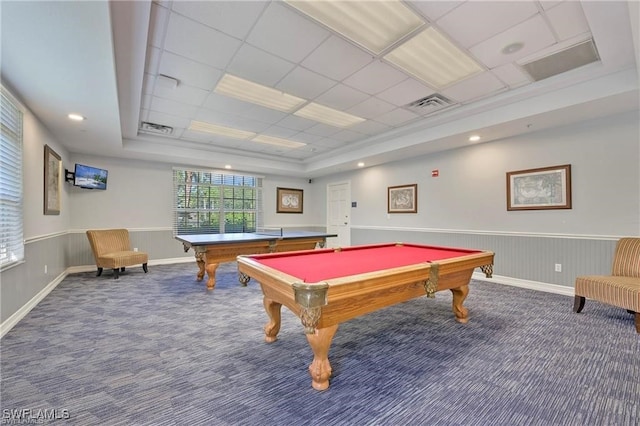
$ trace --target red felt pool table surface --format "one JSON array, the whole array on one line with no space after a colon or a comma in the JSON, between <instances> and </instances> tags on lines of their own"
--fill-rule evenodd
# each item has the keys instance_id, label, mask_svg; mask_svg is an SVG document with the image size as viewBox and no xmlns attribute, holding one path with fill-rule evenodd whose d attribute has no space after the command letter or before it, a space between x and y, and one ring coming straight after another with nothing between
<instances>
[{"instance_id":1,"label":"red felt pool table surface","mask_svg":"<svg viewBox=\"0 0 640 426\"><path fill-rule=\"evenodd\" d=\"M310 252L285 253L256 258L257 262L298 278L307 283L321 282L330 279L399 267L438 261L481 252L481 251L455 248L428 246L404 243L400 244L368 245L344 248L338 251L332 249L318 250Z\"/></svg>"}]
</instances>

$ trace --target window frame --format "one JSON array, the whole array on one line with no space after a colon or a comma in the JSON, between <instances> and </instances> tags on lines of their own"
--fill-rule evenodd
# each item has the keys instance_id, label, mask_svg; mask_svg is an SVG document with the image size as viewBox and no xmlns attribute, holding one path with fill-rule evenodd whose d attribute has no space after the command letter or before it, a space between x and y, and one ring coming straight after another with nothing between
<instances>
[{"instance_id":1,"label":"window frame","mask_svg":"<svg viewBox=\"0 0 640 426\"><path fill-rule=\"evenodd\" d=\"M173 228L173 235L190 235L194 234L255 232L262 224L262 177L253 175L229 173L216 170L203 170L184 167L173 167L173 205L174 209Z\"/></svg>"},{"instance_id":2,"label":"window frame","mask_svg":"<svg viewBox=\"0 0 640 426\"><path fill-rule=\"evenodd\" d=\"M0 272L25 262L24 223L24 122L25 107L4 86L0 84L0 93L2 109L0 120L1 134L0 159L2 166L0 172L0 203L2 207L2 215L0 219Z\"/></svg>"}]
</instances>

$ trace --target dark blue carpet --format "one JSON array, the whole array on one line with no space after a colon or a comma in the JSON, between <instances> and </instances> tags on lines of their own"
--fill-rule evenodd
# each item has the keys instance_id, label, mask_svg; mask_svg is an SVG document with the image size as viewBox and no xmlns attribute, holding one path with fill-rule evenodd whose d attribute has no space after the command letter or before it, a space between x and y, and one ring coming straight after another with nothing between
<instances>
[{"instance_id":1,"label":"dark blue carpet","mask_svg":"<svg viewBox=\"0 0 640 426\"><path fill-rule=\"evenodd\" d=\"M436 299L421 298L340 324L329 354L334 373L329 390L322 392L312 390L307 367L313 357L298 319L283 307L283 324L277 343L264 343L262 328L267 319L263 308L261 291L253 279L247 288L239 287L234 262L219 267L217 289L207 293L204 282L195 282L196 263L150 267L147 275L138 268L127 270L118 281L88 273L70 275L0 341L2 421L8 424L12 410L56 410L70 418L56 420L56 424L99 425L606 425L640 425L640 337L635 332L632 314L589 300L582 314L572 313L573 298L473 280L466 304L470 311L470 322L464 326L453 319L450 292L439 292Z\"/></svg>"}]
</instances>

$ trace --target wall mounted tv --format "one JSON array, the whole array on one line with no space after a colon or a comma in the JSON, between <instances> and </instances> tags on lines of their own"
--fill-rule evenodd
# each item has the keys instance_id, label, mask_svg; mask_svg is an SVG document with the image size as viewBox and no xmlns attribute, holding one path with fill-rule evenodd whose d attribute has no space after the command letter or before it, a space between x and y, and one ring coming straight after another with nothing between
<instances>
[{"instance_id":1,"label":"wall mounted tv","mask_svg":"<svg viewBox=\"0 0 640 426\"><path fill-rule=\"evenodd\" d=\"M75 164L74 185L82 188L106 190L107 186L108 171L103 169L80 164Z\"/></svg>"}]
</instances>

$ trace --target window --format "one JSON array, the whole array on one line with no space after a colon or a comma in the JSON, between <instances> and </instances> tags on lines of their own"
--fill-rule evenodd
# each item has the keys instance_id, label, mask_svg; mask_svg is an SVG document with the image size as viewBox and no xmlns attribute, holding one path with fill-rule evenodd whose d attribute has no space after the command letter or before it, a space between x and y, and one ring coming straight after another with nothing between
<instances>
[{"instance_id":1,"label":"window","mask_svg":"<svg viewBox=\"0 0 640 426\"><path fill-rule=\"evenodd\" d=\"M174 235L180 235L210 233L228 233L255 232L257 228L261 226L262 206L262 179L258 177L242 175L235 175L209 171L198 171L179 169L174 169L174 198L175 202L174 217Z\"/></svg>"},{"instance_id":2,"label":"window","mask_svg":"<svg viewBox=\"0 0 640 426\"><path fill-rule=\"evenodd\" d=\"M4 268L24 260L23 217L22 164L22 111L18 108L18 102L1 86L1 126L0 137L1 141L0 154L0 268Z\"/></svg>"}]
</instances>

